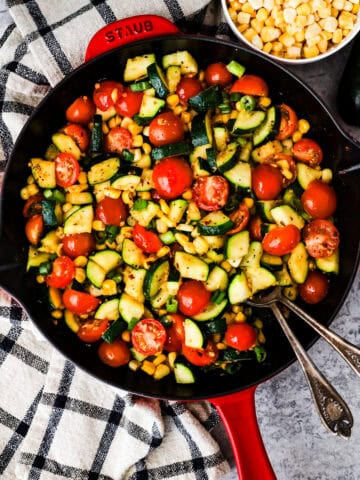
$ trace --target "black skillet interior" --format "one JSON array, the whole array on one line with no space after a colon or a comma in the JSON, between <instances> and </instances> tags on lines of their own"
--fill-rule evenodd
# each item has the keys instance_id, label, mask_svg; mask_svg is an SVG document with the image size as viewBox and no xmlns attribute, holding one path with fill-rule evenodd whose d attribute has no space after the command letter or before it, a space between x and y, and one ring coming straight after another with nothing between
<instances>
[{"instance_id":1,"label":"black skillet interior","mask_svg":"<svg viewBox=\"0 0 360 480\"><path fill-rule=\"evenodd\" d=\"M54 326L46 307L46 302L39 295L37 286L32 276L25 274L27 250L22 213L23 204L19 194L29 174L27 166L29 158L43 155L50 140L51 134L65 123L64 110L78 95L91 94L94 83L106 77L122 81L121 74L127 58L154 51L159 59L165 53L185 49L190 51L202 66L217 61L228 61L233 58L246 66L248 72L260 75L269 83L271 95L275 103L286 102L295 108L299 116L307 118L312 126L309 135L322 145L325 153L324 164L336 169L347 166L344 162L356 161L359 150L339 131L327 110L317 99L315 94L282 67L247 49L239 48L236 44L203 37L187 36L171 36L147 41L141 41L109 52L81 66L57 86L39 106L19 136L7 169L2 191L0 253L0 284L10 293L21 302L34 322L51 343L76 364L103 381L128 391L154 397L174 399L197 399L214 397L238 391L267 379L289 365L296 359L272 315L265 314L265 331L268 356L264 364L259 365L255 362L245 362L239 373L234 376L220 376L213 373L199 378L198 382L190 386L177 385L169 379L154 383L146 374L131 372L128 368L112 369L103 365L98 361L95 348L78 341L76 336L64 325ZM341 273L334 279L329 296L320 306L304 306L308 312L325 324L330 323L338 311L350 287L358 262L358 240L360 217L358 212L359 198L358 179L351 175L337 177L335 182L339 203L337 220L341 234ZM297 318L290 318L291 325L303 345L309 347L318 337Z\"/></svg>"}]
</instances>

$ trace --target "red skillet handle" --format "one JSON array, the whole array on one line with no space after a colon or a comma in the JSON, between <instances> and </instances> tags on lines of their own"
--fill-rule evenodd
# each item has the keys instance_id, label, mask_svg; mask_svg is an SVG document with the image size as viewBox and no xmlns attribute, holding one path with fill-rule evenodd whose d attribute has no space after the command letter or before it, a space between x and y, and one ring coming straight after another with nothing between
<instances>
[{"instance_id":1,"label":"red skillet handle","mask_svg":"<svg viewBox=\"0 0 360 480\"><path fill-rule=\"evenodd\" d=\"M255 393L256 385L236 394L209 400L216 406L228 434L233 451L236 464L240 480L277 480L269 460L261 437L257 421L255 407Z\"/></svg>"},{"instance_id":2,"label":"red skillet handle","mask_svg":"<svg viewBox=\"0 0 360 480\"><path fill-rule=\"evenodd\" d=\"M155 15L140 15L122 19L105 26L92 37L87 48L85 56L85 62L99 55L116 47L124 45L135 41L153 37L157 37L162 35L180 33L179 29L170 21L163 17Z\"/></svg>"}]
</instances>

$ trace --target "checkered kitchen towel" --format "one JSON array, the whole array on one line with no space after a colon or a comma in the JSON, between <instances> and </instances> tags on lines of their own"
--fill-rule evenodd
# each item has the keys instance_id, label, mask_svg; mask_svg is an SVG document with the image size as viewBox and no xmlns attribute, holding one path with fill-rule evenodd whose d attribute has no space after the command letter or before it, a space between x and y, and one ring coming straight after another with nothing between
<instances>
[{"instance_id":1,"label":"checkered kitchen towel","mask_svg":"<svg viewBox=\"0 0 360 480\"><path fill-rule=\"evenodd\" d=\"M28 319L19 305L5 293L0 291L0 477L5 480L24 479L52 480L65 478L114 480L119 479L219 479L228 472L229 467L211 433L211 429L220 421L216 413L207 402L188 404L145 399L116 390L92 378L65 359L46 342ZM63 77L82 62L88 41L94 33L106 24L121 18L142 13L155 13L171 19L184 31L199 32L212 35L225 35L229 33L220 18L220 5L214 0L210 5L208 0L132 0L128 2L117 0L76 0L47 1L7 0L11 21L0 39L0 177L19 131L34 108L48 91Z\"/></svg>"}]
</instances>

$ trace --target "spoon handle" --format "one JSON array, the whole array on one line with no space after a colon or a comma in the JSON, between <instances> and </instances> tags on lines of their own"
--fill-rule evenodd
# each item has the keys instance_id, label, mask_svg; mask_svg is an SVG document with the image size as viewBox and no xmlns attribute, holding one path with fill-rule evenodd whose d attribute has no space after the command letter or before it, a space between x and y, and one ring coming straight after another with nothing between
<instances>
[{"instance_id":1,"label":"spoon handle","mask_svg":"<svg viewBox=\"0 0 360 480\"><path fill-rule=\"evenodd\" d=\"M300 344L290 328L279 308L274 302L271 308L295 353L305 375L317 409L320 416L324 424L331 432L343 437L350 437L353 424L353 417L346 403L334 388L319 371Z\"/></svg>"},{"instance_id":2,"label":"spoon handle","mask_svg":"<svg viewBox=\"0 0 360 480\"><path fill-rule=\"evenodd\" d=\"M279 299L283 304L295 313L309 325L337 351L358 375L360 375L360 348L347 341L320 323L284 296L281 296Z\"/></svg>"}]
</instances>

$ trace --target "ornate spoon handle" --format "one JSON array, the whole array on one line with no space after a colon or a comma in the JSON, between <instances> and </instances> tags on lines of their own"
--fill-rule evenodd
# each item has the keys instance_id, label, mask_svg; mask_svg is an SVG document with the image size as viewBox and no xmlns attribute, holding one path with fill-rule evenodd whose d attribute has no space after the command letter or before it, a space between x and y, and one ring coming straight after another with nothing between
<instances>
[{"instance_id":1,"label":"ornate spoon handle","mask_svg":"<svg viewBox=\"0 0 360 480\"><path fill-rule=\"evenodd\" d=\"M277 305L274 303L270 305L273 312L283 330L293 349L302 368L309 385L315 404L321 419L327 428L334 433L344 437L350 437L353 424L353 417L346 403L334 388L319 371L308 356L289 327L282 313Z\"/></svg>"}]
</instances>

